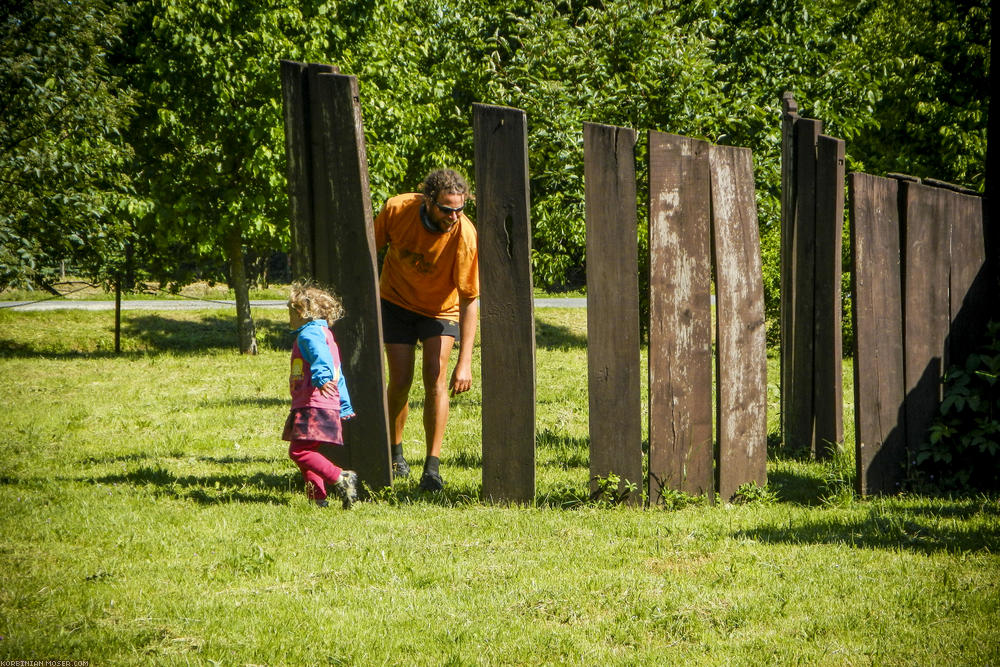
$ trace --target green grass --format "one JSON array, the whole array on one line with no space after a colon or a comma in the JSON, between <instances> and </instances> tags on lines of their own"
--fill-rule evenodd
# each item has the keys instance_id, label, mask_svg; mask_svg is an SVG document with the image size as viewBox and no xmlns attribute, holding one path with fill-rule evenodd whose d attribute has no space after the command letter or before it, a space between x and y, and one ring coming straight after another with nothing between
<instances>
[{"instance_id":1,"label":"green grass","mask_svg":"<svg viewBox=\"0 0 1000 667\"><path fill-rule=\"evenodd\" d=\"M285 416L289 336L280 311L254 311L263 352L253 359L237 355L231 314L216 311L123 313L123 355L113 355L113 317L99 312L0 313L0 660L75 659L97 664L632 664L989 665L999 661L1000 504L995 498L945 499L900 496L860 501L844 493L854 461L848 452L824 464L771 449L768 494L744 506L682 501L675 510L610 507L587 501L586 315L583 309L537 310L537 497L531 506L511 507L481 502L479 387L455 400L441 465L448 492L423 495L412 478L347 512L310 506L279 435ZM407 431L407 454L419 470L420 428ZM776 360L771 359L769 407L777 405Z\"/></svg>"}]
</instances>

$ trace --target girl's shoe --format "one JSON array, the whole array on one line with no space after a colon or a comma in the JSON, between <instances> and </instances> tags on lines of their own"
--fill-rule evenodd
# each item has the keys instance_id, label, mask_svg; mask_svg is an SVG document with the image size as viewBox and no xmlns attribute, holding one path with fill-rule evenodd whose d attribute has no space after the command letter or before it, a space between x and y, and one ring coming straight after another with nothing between
<instances>
[{"instance_id":1,"label":"girl's shoe","mask_svg":"<svg viewBox=\"0 0 1000 667\"><path fill-rule=\"evenodd\" d=\"M343 470L339 479L333 487L334 493L341 499L343 509L350 509L352 505L358 498L357 484L358 478L356 472L348 470Z\"/></svg>"}]
</instances>

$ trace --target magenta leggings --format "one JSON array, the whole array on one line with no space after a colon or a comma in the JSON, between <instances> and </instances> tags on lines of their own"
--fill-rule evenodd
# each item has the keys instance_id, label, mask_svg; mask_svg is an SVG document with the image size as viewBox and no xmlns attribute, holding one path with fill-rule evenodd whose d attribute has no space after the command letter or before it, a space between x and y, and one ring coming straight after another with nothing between
<instances>
[{"instance_id":1,"label":"magenta leggings","mask_svg":"<svg viewBox=\"0 0 1000 667\"><path fill-rule=\"evenodd\" d=\"M327 496L326 483L335 484L340 478L342 469L335 465L317 450L324 443L310 440L291 440L289 448L289 456L299 467L305 480L307 493L310 498L323 501Z\"/></svg>"}]
</instances>

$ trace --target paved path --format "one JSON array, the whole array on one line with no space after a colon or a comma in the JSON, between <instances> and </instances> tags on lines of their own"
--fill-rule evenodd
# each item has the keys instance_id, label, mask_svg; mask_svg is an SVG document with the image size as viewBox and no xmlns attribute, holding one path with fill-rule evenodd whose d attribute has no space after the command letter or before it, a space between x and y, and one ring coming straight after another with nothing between
<instances>
[{"instance_id":1,"label":"paved path","mask_svg":"<svg viewBox=\"0 0 1000 667\"><path fill-rule=\"evenodd\" d=\"M122 310L192 310L216 308L235 308L235 302L231 300L216 300L172 299L170 300L122 300ZM92 310L114 310L115 301L96 301L61 299L52 299L38 302L15 301L5 302L0 300L0 309L9 308L16 311L43 311L69 309ZM580 308L586 306L586 297L581 298L535 298L535 308ZM286 300L251 300L251 308L269 308L282 309L286 307Z\"/></svg>"}]
</instances>

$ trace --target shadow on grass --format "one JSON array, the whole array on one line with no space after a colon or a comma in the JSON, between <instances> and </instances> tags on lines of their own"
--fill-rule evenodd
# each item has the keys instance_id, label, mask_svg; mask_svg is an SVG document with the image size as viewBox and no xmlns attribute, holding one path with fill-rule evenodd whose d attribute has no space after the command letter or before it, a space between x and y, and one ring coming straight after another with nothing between
<instances>
[{"instance_id":1,"label":"shadow on grass","mask_svg":"<svg viewBox=\"0 0 1000 667\"><path fill-rule=\"evenodd\" d=\"M201 504L242 503L264 503L280 505L288 505L290 501L290 492L294 492L301 481L298 471L289 470L286 474L258 473L250 475L193 475L179 476L163 468L142 467L131 472L81 480L98 484L113 485L124 484L151 489L155 494L182 499L189 499Z\"/></svg>"},{"instance_id":2,"label":"shadow on grass","mask_svg":"<svg viewBox=\"0 0 1000 667\"><path fill-rule=\"evenodd\" d=\"M776 494L779 501L789 503L810 506L817 506L823 504L824 480L820 475L784 470L768 471L768 485Z\"/></svg>"},{"instance_id":3,"label":"shadow on grass","mask_svg":"<svg viewBox=\"0 0 1000 667\"><path fill-rule=\"evenodd\" d=\"M859 548L895 550L899 549L928 554L942 551L952 553L983 551L994 552L1000 545L1000 525L995 520L986 525L956 524L947 513L931 508L914 512L905 507L888 509L881 507L872 507L865 518L846 520L842 517L823 517L796 525L792 523L768 526L735 533L737 538L750 538L764 543L807 544L836 544ZM962 519L971 519L980 511L971 509ZM985 514L995 517L997 513L995 508Z\"/></svg>"},{"instance_id":4,"label":"shadow on grass","mask_svg":"<svg viewBox=\"0 0 1000 667\"><path fill-rule=\"evenodd\" d=\"M535 325L536 348L568 350L574 348L587 348L587 336L573 332L569 327L549 324L536 318Z\"/></svg>"}]
</instances>

